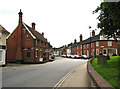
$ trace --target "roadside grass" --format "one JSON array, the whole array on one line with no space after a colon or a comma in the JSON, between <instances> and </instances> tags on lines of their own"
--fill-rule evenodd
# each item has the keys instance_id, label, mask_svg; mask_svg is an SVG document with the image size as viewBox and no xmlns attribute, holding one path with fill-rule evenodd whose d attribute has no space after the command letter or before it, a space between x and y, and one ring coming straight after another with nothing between
<instances>
[{"instance_id":1,"label":"roadside grass","mask_svg":"<svg viewBox=\"0 0 120 89\"><path fill-rule=\"evenodd\" d=\"M120 56L114 56L109 58L111 59L109 60L107 60L107 64L105 65L97 65L97 58L93 59L92 64L93 68L107 81L114 87L116 88L114 89L120 89Z\"/></svg>"}]
</instances>

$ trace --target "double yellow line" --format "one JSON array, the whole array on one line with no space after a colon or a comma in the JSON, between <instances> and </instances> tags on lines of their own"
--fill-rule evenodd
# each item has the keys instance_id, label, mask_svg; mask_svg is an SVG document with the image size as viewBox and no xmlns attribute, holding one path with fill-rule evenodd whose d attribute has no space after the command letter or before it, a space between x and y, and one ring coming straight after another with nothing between
<instances>
[{"instance_id":1,"label":"double yellow line","mask_svg":"<svg viewBox=\"0 0 120 89\"><path fill-rule=\"evenodd\" d=\"M72 69L71 71L64 76L53 88L54 89L58 89L58 87L60 87L63 82L70 76L73 71Z\"/></svg>"}]
</instances>

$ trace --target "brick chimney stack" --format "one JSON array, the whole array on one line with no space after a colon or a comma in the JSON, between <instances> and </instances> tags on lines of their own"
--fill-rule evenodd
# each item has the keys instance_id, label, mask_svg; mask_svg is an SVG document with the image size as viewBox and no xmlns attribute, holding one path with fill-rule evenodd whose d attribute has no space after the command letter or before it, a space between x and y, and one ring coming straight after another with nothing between
<instances>
[{"instance_id":1,"label":"brick chimney stack","mask_svg":"<svg viewBox=\"0 0 120 89\"><path fill-rule=\"evenodd\" d=\"M80 43L82 40L82 34L80 34Z\"/></svg>"},{"instance_id":2,"label":"brick chimney stack","mask_svg":"<svg viewBox=\"0 0 120 89\"><path fill-rule=\"evenodd\" d=\"M96 31L92 30L92 36L95 36L95 32Z\"/></svg>"},{"instance_id":3,"label":"brick chimney stack","mask_svg":"<svg viewBox=\"0 0 120 89\"><path fill-rule=\"evenodd\" d=\"M16 61L22 61L22 50L21 52L22 46L22 17L23 13L21 12L21 8L19 14L18 12L19 16L19 24L17 32L17 38L18 36L17 44L16 57Z\"/></svg>"},{"instance_id":4,"label":"brick chimney stack","mask_svg":"<svg viewBox=\"0 0 120 89\"><path fill-rule=\"evenodd\" d=\"M32 29L35 30L35 25L36 25L33 21L32 25Z\"/></svg>"},{"instance_id":5,"label":"brick chimney stack","mask_svg":"<svg viewBox=\"0 0 120 89\"><path fill-rule=\"evenodd\" d=\"M74 43L77 43L77 40L75 38Z\"/></svg>"},{"instance_id":6,"label":"brick chimney stack","mask_svg":"<svg viewBox=\"0 0 120 89\"><path fill-rule=\"evenodd\" d=\"M21 8L19 14L18 12L19 16L19 24L22 24L22 17L23 13L21 12Z\"/></svg>"},{"instance_id":7,"label":"brick chimney stack","mask_svg":"<svg viewBox=\"0 0 120 89\"><path fill-rule=\"evenodd\" d=\"M42 32L42 36L44 37L44 32Z\"/></svg>"}]
</instances>

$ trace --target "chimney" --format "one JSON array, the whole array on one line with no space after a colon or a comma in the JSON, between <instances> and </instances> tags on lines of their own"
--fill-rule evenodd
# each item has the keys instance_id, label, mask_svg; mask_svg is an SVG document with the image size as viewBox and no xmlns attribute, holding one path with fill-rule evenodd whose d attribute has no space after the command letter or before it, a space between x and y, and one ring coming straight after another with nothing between
<instances>
[{"instance_id":1,"label":"chimney","mask_svg":"<svg viewBox=\"0 0 120 89\"><path fill-rule=\"evenodd\" d=\"M82 40L82 34L80 34L80 43Z\"/></svg>"},{"instance_id":2,"label":"chimney","mask_svg":"<svg viewBox=\"0 0 120 89\"><path fill-rule=\"evenodd\" d=\"M36 25L33 21L32 25L32 29L35 30L35 25Z\"/></svg>"},{"instance_id":3,"label":"chimney","mask_svg":"<svg viewBox=\"0 0 120 89\"><path fill-rule=\"evenodd\" d=\"M44 32L42 32L42 36L44 37Z\"/></svg>"},{"instance_id":4,"label":"chimney","mask_svg":"<svg viewBox=\"0 0 120 89\"><path fill-rule=\"evenodd\" d=\"M21 8L19 14L18 12L19 16L19 24L22 24L22 17L23 13L21 12Z\"/></svg>"},{"instance_id":5,"label":"chimney","mask_svg":"<svg viewBox=\"0 0 120 89\"><path fill-rule=\"evenodd\" d=\"M92 36L95 36L95 32L96 31L92 30Z\"/></svg>"},{"instance_id":6,"label":"chimney","mask_svg":"<svg viewBox=\"0 0 120 89\"><path fill-rule=\"evenodd\" d=\"M77 43L77 40L75 38L74 43Z\"/></svg>"}]
</instances>

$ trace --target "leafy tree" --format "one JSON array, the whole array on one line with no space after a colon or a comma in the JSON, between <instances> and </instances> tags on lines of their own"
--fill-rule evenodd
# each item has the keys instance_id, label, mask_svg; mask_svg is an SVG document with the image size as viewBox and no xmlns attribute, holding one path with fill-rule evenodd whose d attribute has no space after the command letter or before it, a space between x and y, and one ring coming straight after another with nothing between
<instances>
[{"instance_id":1,"label":"leafy tree","mask_svg":"<svg viewBox=\"0 0 120 89\"><path fill-rule=\"evenodd\" d=\"M98 24L98 28L100 28L101 29L100 34L101 35L103 35L107 37L108 38L114 37L115 39L120 38L120 2L102 2L98 8L97 6L97 8L94 12L93 10L93 14L96 13L98 13L100 10L100 14L97 18L100 22Z\"/></svg>"}]
</instances>

